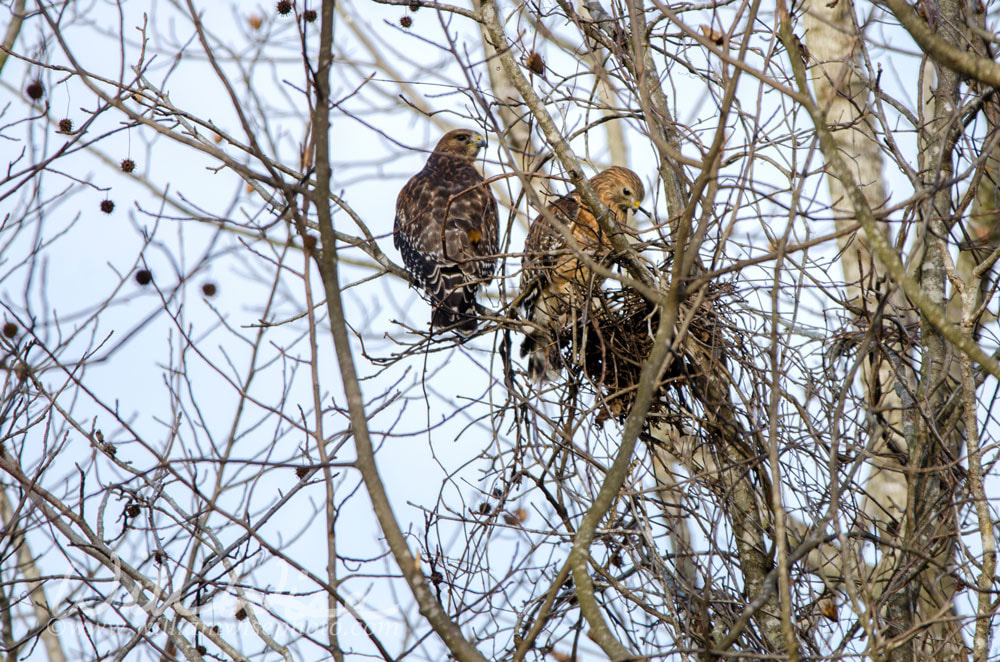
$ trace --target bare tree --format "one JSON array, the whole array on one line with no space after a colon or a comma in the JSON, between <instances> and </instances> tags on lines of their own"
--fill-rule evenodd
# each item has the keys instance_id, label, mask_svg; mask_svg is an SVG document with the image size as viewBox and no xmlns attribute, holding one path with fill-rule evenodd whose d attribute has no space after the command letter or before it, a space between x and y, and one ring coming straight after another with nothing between
<instances>
[{"instance_id":1,"label":"bare tree","mask_svg":"<svg viewBox=\"0 0 1000 662\"><path fill-rule=\"evenodd\" d=\"M998 191L997 8L958 2L667 3L620 0L551 3L283 0L271 6L170 0L149 3L11 0L3 4L0 124L0 298L4 376L0 407L0 646L7 659L557 659L996 659L996 458ZM473 339L429 328L430 311L390 245L395 195L444 132L460 126L484 131L492 143L480 166L501 205L501 272L484 296L483 322ZM569 247L603 283L550 329L563 363L557 379L529 380L518 346L530 323L521 312L520 257L527 227L553 199L573 191L594 212L613 251ZM638 171L649 194L631 229L616 227L587 180L611 164Z\"/></svg>"}]
</instances>

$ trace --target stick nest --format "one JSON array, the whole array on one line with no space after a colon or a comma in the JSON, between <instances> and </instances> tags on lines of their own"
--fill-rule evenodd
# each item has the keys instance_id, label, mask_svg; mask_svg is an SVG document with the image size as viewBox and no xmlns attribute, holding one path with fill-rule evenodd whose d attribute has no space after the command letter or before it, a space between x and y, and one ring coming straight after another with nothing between
<instances>
[{"instance_id":1,"label":"stick nest","mask_svg":"<svg viewBox=\"0 0 1000 662\"><path fill-rule=\"evenodd\" d=\"M651 352L661 310L630 288L600 290L594 293L588 316L564 327L558 338L559 349L565 369L578 384L590 384L603 404L596 422L601 423L611 417L623 420L632 404L644 364ZM680 305L675 338L680 335L681 341L654 397L650 412L661 412L668 408L670 393L704 378L707 374L725 367L727 353L734 344L728 331L732 326L728 319L730 311L723 297L735 292L731 284L708 284L703 291L689 295Z\"/></svg>"}]
</instances>

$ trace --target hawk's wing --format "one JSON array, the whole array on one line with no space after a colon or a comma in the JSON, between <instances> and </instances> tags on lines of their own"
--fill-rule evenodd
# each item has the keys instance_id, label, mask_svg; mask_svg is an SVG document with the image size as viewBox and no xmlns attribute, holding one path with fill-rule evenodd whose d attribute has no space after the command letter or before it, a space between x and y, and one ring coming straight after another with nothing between
<instances>
[{"instance_id":1,"label":"hawk's wing","mask_svg":"<svg viewBox=\"0 0 1000 662\"><path fill-rule=\"evenodd\" d=\"M522 260L521 288L527 293L522 300L522 305L530 319L540 292L550 287L558 277L556 271L559 266L565 267L568 262L575 260L563 236L544 214L540 214L532 223L525 241ZM549 205L548 211L566 230L573 231L580 206L575 194L560 198Z\"/></svg>"},{"instance_id":2,"label":"hawk's wing","mask_svg":"<svg viewBox=\"0 0 1000 662\"><path fill-rule=\"evenodd\" d=\"M521 347L521 357L529 355L529 376L535 380L554 378L560 363L557 337L560 321L573 298L568 291L573 285L569 275L578 271L578 260L561 233L545 214L541 214L533 222L526 237L522 259L521 287L523 292L522 305L526 316L536 327L527 333ZM576 235L576 227L581 208L576 193L562 197L548 206L547 211L564 230Z\"/></svg>"}]
</instances>

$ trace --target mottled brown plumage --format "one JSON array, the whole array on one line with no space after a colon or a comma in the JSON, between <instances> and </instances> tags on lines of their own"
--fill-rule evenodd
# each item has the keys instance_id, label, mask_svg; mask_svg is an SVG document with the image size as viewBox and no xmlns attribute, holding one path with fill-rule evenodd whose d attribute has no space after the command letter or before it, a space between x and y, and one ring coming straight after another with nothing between
<instances>
[{"instance_id":1,"label":"mottled brown plumage","mask_svg":"<svg viewBox=\"0 0 1000 662\"><path fill-rule=\"evenodd\" d=\"M613 250L610 240L601 230L593 213L581 204L579 195L576 191L549 204L548 211L572 236L577 246L572 248L544 214L537 217L530 227L524 248L521 283L525 315L535 326L526 336L521 348L521 356L529 356L528 375L535 380L555 378L560 365L557 337L560 329L585 314L592 294L601 284L604 278L596 274L578 258L581 252L597 262L604 260ZM612 222L626 227L629 211L638 208L644 196L644 185L635 173L625 168L615 166L601 172L589 181L599 197L612 213Z\"/></svg>"},{"instance_id":2,"label":"mottled brown plumage","mask_svg":"<svg viewBox=\"0 0 1000 662\"><path fill-rule=\"evenodd\" d=\"M394 245L400 252L407 269L427 295L432 306L431 324L433 328L453 328L464 335L473 332L477 325L476 293L481 285L489 283L496 268L498 227L497 205L488 185L473 164L474 157L486 143L486 139L472 131L459 129L446 133L440 140L421 171L411 178L398 194L393 234Z\"/></svg>"}]
</instances>

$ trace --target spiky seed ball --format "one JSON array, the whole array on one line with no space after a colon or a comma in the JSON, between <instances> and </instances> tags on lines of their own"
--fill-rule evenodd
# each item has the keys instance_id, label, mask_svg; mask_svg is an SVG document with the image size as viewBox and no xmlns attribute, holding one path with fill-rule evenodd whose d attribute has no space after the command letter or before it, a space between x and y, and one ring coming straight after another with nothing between
<instances>
[{"instance_id":1,"label":"spiky seed ball","mask_svg":"<svg viewBox=\"0 0 1000 662\"><path fill-rule=\"evenodd\" d=\"M65 118L58 121L58 132L66 134L72 133L73 129L73 123L71 119Z\"/></svg>"},{"instance_id":2,"label":"spiky seed ball","mask_svg":"<svg viewBox=\"0 0 1000 662\"><path fill-rule=\"evenodd\" d=\"M409 3L409 9L411 12L415 12L419 10L421 6L419 2L414 1Z\"/></svg>"},{"instance_id":3,"label":"spiky seed ball","mask_svg":"<svg viewBox=\"0 0 1000 662\"><path fill-rule=\"evenodd\" d=\"M311 23L317 21L317 11L310 9L303 12L303 19L307 22Z\"/></svg>"},{"instance_id":4,"label":"spiky seed ball","mask_svg":"<svg viewBox=\"0 0 1000 662\"><path fill-rule=\"evenodd\" d=\"M256 31L260 29L262 25L263 21L262 17L256 14L249 16L248 21L250 26L252 30Z\"/></svg>"},{"instance_id":5,"label":"spiky seed ball","mask_svg":"<svg viewBox=\"0 0 1000 662\"><path fill-rule=\"evenodd\" d=\"M148 285L152 280L152 276L150 271L146 269L139 269L135 275L135 279L138 284L142 286Z\"/></svg>"},{"instance_id":6,"label":"spiky seed ball","mask_svg":"<svg viewBox=\"0 0 1000 662\"><path fill-rule=\"evenodd\" d=\"M309 467L304 466L300 466L295 469L296 476L300 479L304 479L309 472Z\"/></svg>"},{"instance_id":7,"label":"spiky seed ball","mask_svg":"<svg viewBox=\"0 0 1000 662\"><path fill-rule=\"evenodd\" d=\"M489 515L492 509L489 503L483 501L478 508L478 512L483 515Z\"/></svg>"},{"instance_id":8,"label":"spiky seed ball","mask_svg":"<svg viewBox=\"0 0 1000 662\"><path fill-rule=\"evenodd\" d=\"M318 241L316 235L306 234L303 239L304 247L311 251L316 249Z\"/></svg>"},{"instance_id":9,"label":"spiky seed ball","mask_svg":"<svg viewBox=\"0 0 1000 662\"><path fill-rule=\"evenodd\" d=\"M17 335L19 329L18 325L12 322L8 322L3 325L2 332L5 337L12 339Z\"/></svg>"},{"instance_id":10,"label":"spiky seed ball","mask_svg":"<svg viewBox=\"0 0 1000 662\"><path fill-rule=\"evenodd\" d=\"M276 10L279 15L287 15L291 12L293 7L293 3L289 0L279 0L276 6Z\"/></svg>"},{"instance_id":11,"label":"spiky seed ball","mask_svg":"<svg viewBox=\"0 0 1000 662\"><path fill-rule=\"evenodd\" d=\"M244 607L240 607L235 614L235 618L240 621L247 619L247 613Z\"/></svg>"},{"instance_id":12,"label":"spiky seed ball","mask_svg":"<svg viewBox=\"0 0 1000 662\"><path fill-rule=\"evenodd\" d=\"M135 163L131 158L127 158L122 160L120 166L122 171L126 173L132 173L135 168Z\"/></svg>"},{"instance_id":13,"label":"spiky seed ball","mask_svg":"<svg viewBox=\"0 0 1000 662\"><path fill-rule=\"evenodd\" d=\"M200 655L203 656L207 655L207 649L208 648L203 645L200 644L195 647Z\"/></svg>"},{"instance_id":14,"label":"spiky seed ball","mask_svg":"<svg viewBox=\"0 0 1000 662\"><path fill-rule=\"evenodd\" d=\"M34 101L40 100L44 96L45 90L43 83L39 80L36 79L29 83L25 89L27 96Z\"/></svg>"},{"instance_id":15,"label":"spiky seed ball","mask_svg":"<svg viewBox=\"0 0 1000 662\"><path fill-rule=\"evenodd\" d=\"M100 202L100 210L106 214L111 214L114 210L115 204L111 199L106 199Z\"/></svg>"},{"instance_id":16,"label":"spiky seed ball","mask_svg":"<svg viewBox=\"0 0 1000 662\"><path fill-rule=\"evenodd\" d=\"M404 15L399 19L400 25L404 28L410 28L412 24L412 19L409 15Z\"/></svg>"},{"instance_id":17,"label":"spiky seed ball","mask_svg":"<svg viewBox=\"0 0 1000 662\"><path fill-rule=\"evenodd\" d=\"M158 551L156 551L153 556L154 560L158 565L162 565L164 561L164 556L162 552Z\"/></svg>"},{"instance_id":18,"label":"spiky seed ball","mask_svg":"<svg viewBox=\"0 0 1000 662\"><path fill-rule=\"evenodd\" d=\"M29 369L26 363L19 361L14 367L13 371L15 376L19 383L23 383L27 380L29 373Z\"/></svg>"},{"instance_id":19,"label":"spiky seed ball","mask_svg":"<svg viewBox=\"0 0 1000 662\"><path fill-rule=\"evenodd\" d=\"M140 506L136 504L130 504L126 510L126 514L131 518L136 518L140 513Z\"/></svg>"},{"instance_id":20,"label":"spiky seed ball","mask_svg":"<svg viewBox=\"0 0 1000 662\"><path fill-rule=\"evenodd\" d=\"M217 292L217 286L211 282L207 282L203 284L202 289L203 294L207 297L213 297Z\"/></svg>"}]
</instances>

